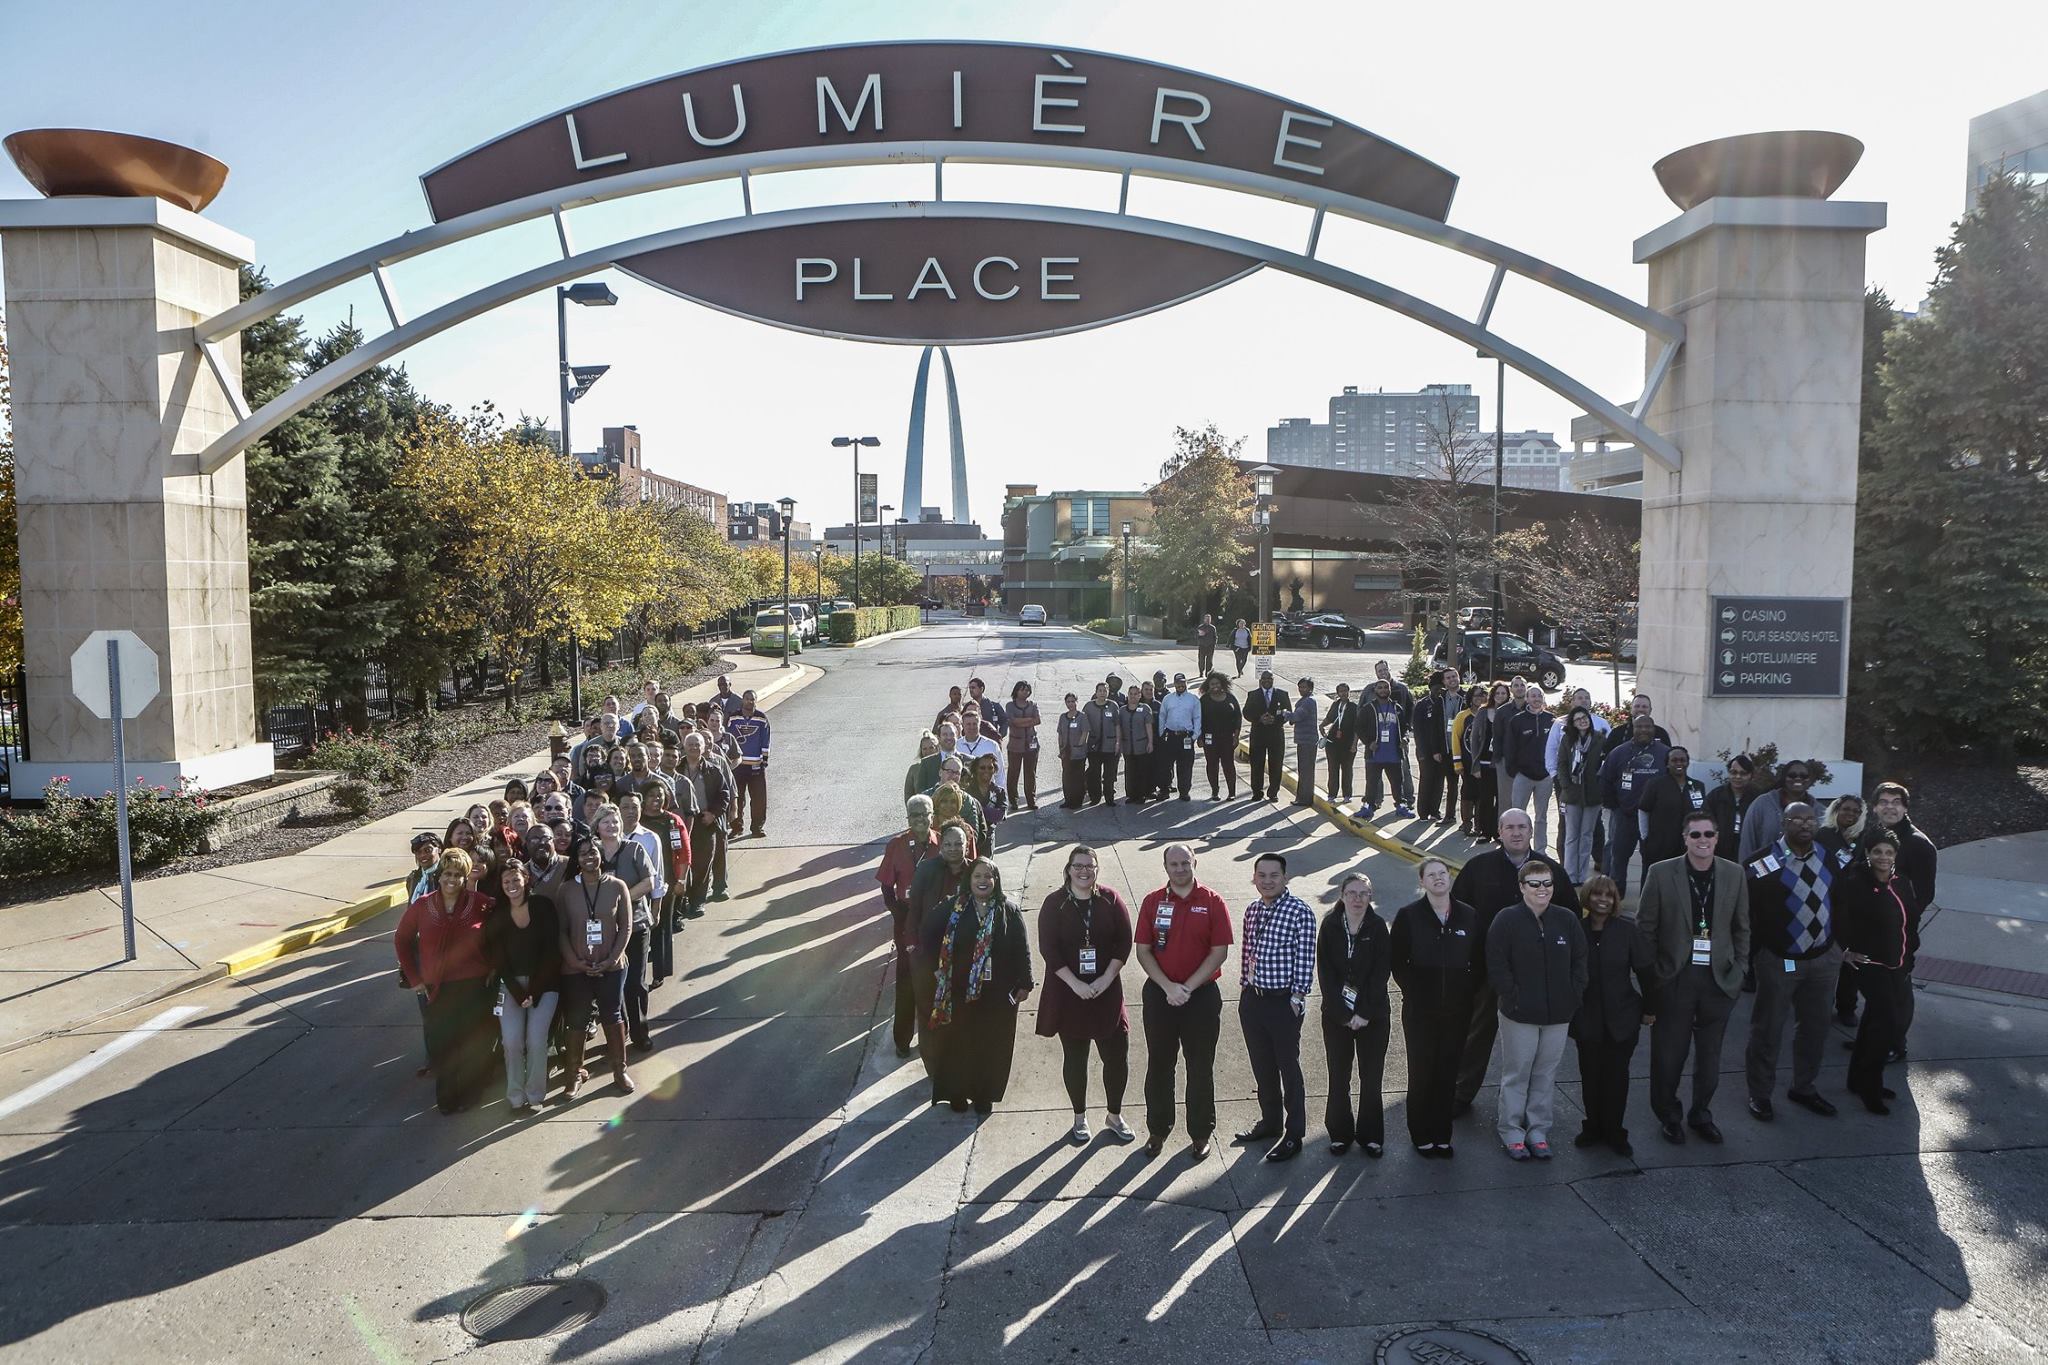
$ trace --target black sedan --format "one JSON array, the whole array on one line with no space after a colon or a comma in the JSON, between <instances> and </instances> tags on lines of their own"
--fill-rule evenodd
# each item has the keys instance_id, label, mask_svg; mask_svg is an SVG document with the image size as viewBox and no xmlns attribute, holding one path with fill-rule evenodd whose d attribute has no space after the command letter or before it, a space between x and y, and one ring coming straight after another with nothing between
<instances>
[{"instance_id":1,"label":"black sedan","mask_svg":"<svg viewBox=\"0 0 2048 1365\"><path fill-rule=\"evenodd\" d=\"M1365 631L1336 612L1300 616L1290 620L1284 618L1278 622L1278 633L1283 640L1301 642L1318 649L1344 648L1363 649Z\"/></svg>"},{"instance_id":2,"label":"black sedan","mask_svg":"<svg viewBox=\"0 0 2048 1365\"><path fill-rule=\"evenodd\" d=\"M1482 679L1505 680L1518 674L1541 682L1546 691L1555 692L1565 681L1565 665L1553 653L1505 631L1500 636L1501 657L1497 667L1491 657L1491 632L1469 631L1464 634L1467 676ZM1446 663L1443 649L1436 650L1434 661L1439 667Z\"/></svg>"}]
</instances>

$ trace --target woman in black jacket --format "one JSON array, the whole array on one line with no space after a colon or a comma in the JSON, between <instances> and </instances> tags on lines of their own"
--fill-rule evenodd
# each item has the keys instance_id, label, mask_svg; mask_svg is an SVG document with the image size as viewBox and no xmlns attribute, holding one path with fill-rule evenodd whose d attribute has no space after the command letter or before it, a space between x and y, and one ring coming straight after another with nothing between
<instances>
[{"instance_id":1,"label":"woman in black jacket","mask_svg":"<svg viewBox=\"0 0 2048 1365\"><path fill-rule=\"evenodd\" d=\"M1348 875L1340 888L1338 904L1323 918L1316 944L1317 980L1321 998L1321 1021L1329 1078L1325 1117L1332 1156L1344 1154L1355 1139L1369 1158L1383 1156L1384 1124L1382 1081L1390 1029L1388 986L1390 962L1389 932L1373 906L1371 881L1362 871ZM1355 1121L1350 1095L1353 1067L1358 1073L1359 1097Z\"/></svg>"},{"instance_id":2,"label":"woman in black jacket","mask_svg":"<svg viewBox=\"0 0 2048 1365\"><path fill-rule=\"evenodd\" d=\"M1615 881L1597 874L1579 888L1588 954L1588 982L1581 1005L1570 1026L1570 1036L1577 1042L1585 1121L1573 1145L1584 1148L1605 1140L1621 1156L1633 1155L1624 1122L1628 1096L1630 1063L1643 1026L1655 1022L1651 942L1639 932L1636 920L1620 915L1621 896Z\"/></svg>"},{"instance_id":3,"label":"woman in black jacket","mask_svg":"<svg viewBox=\"0 0 2048 1365\"><path fill-rule=\"evenodd\" d=\"M1424 895L1397 911L1389 935L1389 973L1401 988L1409 1084L1407 1120L1411 1140L1421 1156L1450 1159L1455 1087L1474 995L1482 973L1482 949L1475 909L1451 898L1451 872L1443 859L1431 857L1419 864L1418 875Z\"/></svg>"},{"instance_id":4,"label":"woman in black jacket","mask_svg":"<svg viewBox=\"0 0 2048 1365\"><path fill-rule=\"evenodd\" d=\"M1835 932L1866 999L1849 1063L1848 1087L1873 1114L1888 1114L1894 1092L1884 1086L1883 1065L1898 1043L1911 988L1911 970L1919 942L1919 923L1923 909L1912 881L1898 872L1899 842L1889 831L1882 831L1865 842L1862 860L1836 879L1833 899L1836 909Z\"/></svg>"},{"instance_id":5,"label":"woman in black jacket","mask_svg":"<svg viewBox=\"0 0 2048 1365\"><path fill-rule=\"evenodd\" d=\"M1018 1007L1034 988L1029 939L1018 907L1003 894L1000 871L985 857L972 865L959 892L929 910L921 927L921 951L935 967L935 985L923 1048L932 1086L932 1101L985 1115L1005 1094L1013 1060Z\"/></svg>"},{"instance_id":6,"label":"woman in black jacket","mask_svg":"<svg viewBox=\"0 0 2048 1365\"><path fill-rule=\"evenodd\" d=\"M1202 733L1201 742L1206 758L1206 766L1212 801L1218 799L1219 764L1229 798L1235 799L1237 781L1235 750L1242 723L1241 706L1231 690L1230 682L1219 672L1209 674L1200 703Z\"/></svg>"}]
</instances>

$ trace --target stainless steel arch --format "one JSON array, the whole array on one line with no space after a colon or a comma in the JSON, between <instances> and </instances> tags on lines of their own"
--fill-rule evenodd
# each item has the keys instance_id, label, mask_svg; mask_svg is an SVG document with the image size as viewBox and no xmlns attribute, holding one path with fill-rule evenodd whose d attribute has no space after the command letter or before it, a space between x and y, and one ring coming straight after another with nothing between
<instances>
[{"instance_id":1,"label":"stainless steel arch","mask_svg":"<svg viewBox=\"0 0 2048 1365\"><path fill-rule=\"evenodd\" d=\"M305 406L418 342L523 295L563 283L640 254L701 240L779 226L894 218L1002 217L1024 221L1086 225L1209 246L1371 301L1501 358L1506 364L1603 421L1672 469L1681 461L1676 447L1634 415L1648 410L1650 389L1629 410L1601 396L1575 377L1487 329L1493 291L1479 321L1469 320L1407 292L1303 254L1216 232L1126 214L1039 205L939 201L814 207L734 218L670 229L546 262L408 320L394 312L392 329L297 383L214 441L200 457L201 472L211 472ZM275 294L296 290L306 276L195 328L195 342L204 346L329 286L298 293L273 308L250 309ZM1683 336L1682 324L1622 299L1660 324L1644 328L1665 339L1667 360ZM1658 365L1652 379L1669 366Z\"/></svg>"}]
</instances>

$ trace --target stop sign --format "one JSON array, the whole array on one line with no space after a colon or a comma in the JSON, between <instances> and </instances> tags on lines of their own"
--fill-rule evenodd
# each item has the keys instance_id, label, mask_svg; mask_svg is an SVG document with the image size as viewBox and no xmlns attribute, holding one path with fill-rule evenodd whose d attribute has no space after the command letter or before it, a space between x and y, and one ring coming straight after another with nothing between
<instances>
[{"instance_id":1,"label":"stop sign","mask_svg":"<svg viewBox=\"0 0 2048 1365\"><path fill-rule=\"evenodd\" d=\"M108 640L118 642L118 663L123 719L134 719L160 693L159 660L157 654L132 631L93 631L71 656L72 688L77 699L101 719L113 719L109 689Z\"/></svg>"}]
</instances>

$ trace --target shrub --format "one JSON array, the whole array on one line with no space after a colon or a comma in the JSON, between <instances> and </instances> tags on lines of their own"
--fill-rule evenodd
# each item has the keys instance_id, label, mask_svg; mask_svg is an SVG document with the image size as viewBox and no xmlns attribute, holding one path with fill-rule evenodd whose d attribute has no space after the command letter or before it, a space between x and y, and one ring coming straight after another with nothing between
<instances>
[{"instance_id":1,"label":"shrub","mask_svg":"<svg viewBox=\"0 0 2048 1365\"><path fill-rule=\"evenodd\" d=\"M835 644L850 644L862 639L916 626L921 622L921 610L915 606L889 606L837 611L830 619L830 636Z\"/></svg>"},{"instance_id":2,"label":"shrub","mask_svg":"<svg viewBox=\"0 0 2048 1365\"><path fill-rule=\"evenodd\" d=\"M336 808L349 815L358 817L368 814L375 804L376 791L370 782L354 777L342 777L328 788L329 797Z\"/></svg>"},{"instance_id":3,"label":"shrub","mask_svg":"<svg viewBox=\"0 0 2048 1365\"><path fill-rule=\"evenodd\" d=\"M0 830L0 876L33 877L79 872L110 876L118 873L117 804L113 796L83 798L71 793L68 778L59 776L44 789L44 804L39 810L20 810ZM220 819L205 790L187 781L174 790L139 779L128 795L131 859L136 868L152 866L198 851L204 837Z\"/></svg>"},{"instance_id":4,"label":"shrub","mask_svg":"<svg viewBox=\"0 0 2048 1365\"><path fill-rule=\"evenodd\" d=\"M306 755L306 766L340 772L347 778L366 784L373 783L388 788L399 786L409 780L415 769L414 763L390 738L360 734L346 728L339 732L325 732Z\"/></svg>"},{"instance_id":5,"label":"shrub","mask_svg":"<svg viewBox=\"0 0 2048 1365\"><path fill-rule=\"evenodd\" d=\"M1414 692L1418 693L1427 687L1433 667L1426 654L1424 626L1418 622L1413 633L1411 654L1402 674L1402 681Z\"/></svg>"},{"instance_id":6,"label":"shrub","mask_svg":"<svg viewBox=\"0 0 2048 1365\"><path fill-rule=\"evenodd\" d=\"M1115 635L1121 635L1123 630L1123 622L1108 618L1093 618L1084 623L1084 629L1094 632Z\"/></svg>"}]
</instances>

